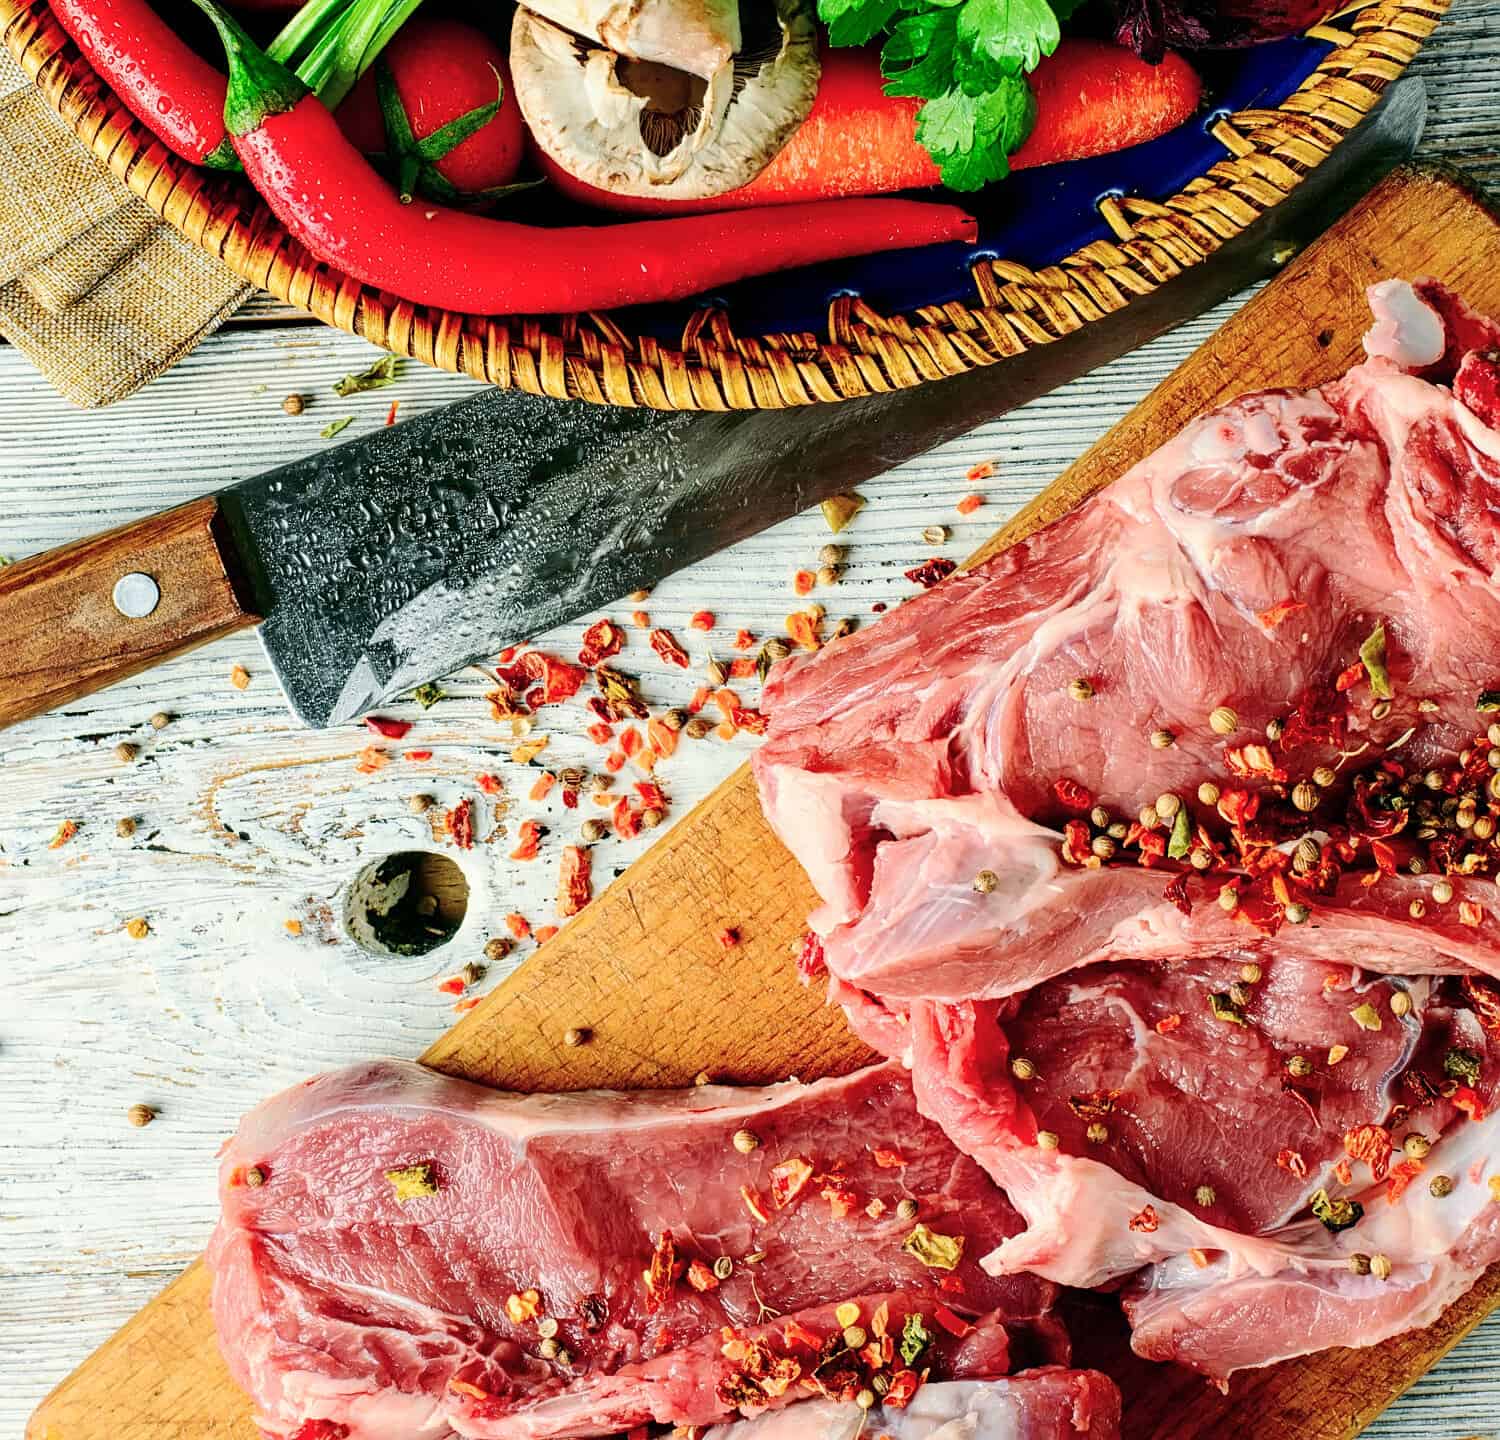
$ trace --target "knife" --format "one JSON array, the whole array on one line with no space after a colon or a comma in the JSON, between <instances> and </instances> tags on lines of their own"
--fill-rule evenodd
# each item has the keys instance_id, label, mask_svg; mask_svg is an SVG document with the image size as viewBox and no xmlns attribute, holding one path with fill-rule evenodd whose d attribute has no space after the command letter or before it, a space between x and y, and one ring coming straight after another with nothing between
<instances>
[{"instance_id":1,"label":"knife","mask_svg":"<svg viewBox=\"0 0 1500 1440\"><path fill-rule=\"evenodd\" d=\"M609 408L494 390L259 475L174 509L0 569L0 727L38 714L220 636L255 624L293 712L311 727L346 723L386 700L604 604L885 471L1136 347L1268 275L1413 151L1424 129L1426 89L1415 77L1392 86L1377 109L1277 206L1201 263L1116 312L1037 350L916 389L793 410L685 413Z\"/></svg>"}]
</instances>

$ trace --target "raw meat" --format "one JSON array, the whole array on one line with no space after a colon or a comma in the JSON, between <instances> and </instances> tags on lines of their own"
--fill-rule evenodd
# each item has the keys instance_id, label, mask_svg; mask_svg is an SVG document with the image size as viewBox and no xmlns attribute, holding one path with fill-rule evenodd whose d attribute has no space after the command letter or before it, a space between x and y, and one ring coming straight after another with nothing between
<instances>
[{"instance_id":1,"label":"raw meat","mask_svg":"<svg viewBox=\"0 0 1500 1440\"><path fill-rule=\"evenodd\" d=\"M1500 432L1500 332L1436 285L1375 287L1367 361L1321 392L1253 394L1201 419L1078 511L858 636L777 669L765 697L771 735L755 762L767 816L807 868L825 904L814 916L835 999L869 1042L911 1066L919 1106L1004 1187L1028 1223L985 1262L1088 1287L1124 1280L1137 1350L1220 1374L1333 1344L1364 1345L1435 1318L1500 1252L1500 993L1496 893L1500 694ZM1335 1225L1344 1201L1359 1201L1365 1218L1338 1232L1308 1214L1317 1203ZM1410 1127L1435 1145L1416 1159L1390 1150Z\"/></svg>"},{"instance_id":2,"label":"raw meat","mask_svg":"<svg viewBox=\"0 0 1500 1440\"><path fill-rule=\"evenodd\" d=\"M852 1301L872 1335L880 1312L898 1341L910 1315L932 1336L920 1359L936 1378L985 1378L1007 1373L1013 1324L1026 1354L1065 1360L1065 1343L1047 1315L1055 1288L1036 1276L991 1278L976 1263L1021 1223L981 1169L917 1114L908 1080L893 1064L806 1086L526 1097L495 1092L392 1060L326 1074L265 1102L247 1116L221 1161L222 1218L209 1252L221 1348L269 1436L300 1440L607 1435L650 1420L699 1424L823 1392L850 1398L867 1381L868 1359L813 1353L850 1322L834 1318L836 1304ZM896 1210L905 1198L917 1203L924 1237L954 1269L931 1268L902 1247L916 1225ZM746 1155L732 1141L745 1128L760 1142ZM722 1281L710 1267L727 1255L734 1268ZM817 1387L800 1379L819 1365Z\"/></svg>"},{"instance_id":3,"label":"raw meat","mask_svg":"<svg viewBox=\"0 0 1500 1440\"><path fill-rule=\"evenodd\" d=\"M774 671L764 701L771 733L754 761L767 816L807 870L825 903L813 918L836 976L884 996L932 999L999 998L1091 960L1256 949L1292 902L1312 905L1318 920L1298 937L1303 953L1396 974L1499 968L1491 844L1479 844L1480 871L1454 881L1455 903L1431 904L1432 880L1398 872L1369 888L1377 838L1407 860L1422 806L1475 787L1483 812L1487 718L1475 708L1500 679L1500 530L1491 508L1500 478L1500 439L1446 387L1403 371L1382 354L1320 392L1254 394L1202 418L1087 504L972 572L953 578L870 629ZM1209 873L1189 872L1174 895L1150 846L1166 846L1168 826L1122 834L1107 865L1091 856L1094 806L1127 828L1163 792L1185 803L1184 856L1201 849ZM1415 363L1432 353L1430 330L1476 330L1482 324L1433 291L1443 315L1405 288L1377 297L1392 337L1378 348ZM1285 870L1292 843L1306 833L1319 840L1326 861L1279 899L1262 871L1233 916L1208 901L1251 860ZM1377 699L1358 656L1380 624L1392 698ZM1415 777L1435 770L1438 789L1390 804L1402 781L1373 774L1386 757ZM1479 375L1463 392L1479 399L1495 364L1471 352L1457 363ZM1297 810L1287 793L1296 781L1309 782L1312 813ZM1331 786L1310 785L1324 763L1339 773ZM1234 796L1253 797L1259 813L1241 817ZM1072 682L1086 681L1093 699L1072 699ZM1222 792L1217 805L1197 798L1206 783ZM1216 733L1209 720L1221 708L1231 733ZM1458 761L1477 740L1477 770ZM1400 350L1414 330L1423 346Z\"/></svg>"},{"instance_id":4,"label":"raw meat","mask_svg":"<svg viewBox=\"0 0 1500 1440\"><path fill-rule=\"evenodd\" d=\"M821 1400L808 1401L755 1419L743 1420L708 1430L702 1440L859 1440L862 1435L884 1436L891 1440L1116 1440L1119 1434L1120 1396L1112 1381L1097 1372L1049 1368L1026 1372L1010 1379L972 1382L941 1382L924 1386L906 1409L877 1409L867 1414L847 1404Z\"/></svg>"}]
</instances>

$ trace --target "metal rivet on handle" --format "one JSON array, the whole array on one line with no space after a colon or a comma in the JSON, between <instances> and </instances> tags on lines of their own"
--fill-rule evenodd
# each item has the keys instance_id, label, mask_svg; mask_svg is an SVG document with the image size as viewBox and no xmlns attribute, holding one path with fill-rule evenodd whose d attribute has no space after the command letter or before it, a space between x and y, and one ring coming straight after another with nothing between
<instances>
[{"instance_id":1,"label":"metal rivet on handle","mask_svg":"<svg viewBox=\"0 0 1500 1440\"><path fill-rule=\"evenodd\" d=\"M150 576L139 572L132 572L124 575L117 580L112 593L113 604L120 613L128 618L143 618L150 615L157 607L160 599L160 588Z\"/></svg>"}]
</instances>

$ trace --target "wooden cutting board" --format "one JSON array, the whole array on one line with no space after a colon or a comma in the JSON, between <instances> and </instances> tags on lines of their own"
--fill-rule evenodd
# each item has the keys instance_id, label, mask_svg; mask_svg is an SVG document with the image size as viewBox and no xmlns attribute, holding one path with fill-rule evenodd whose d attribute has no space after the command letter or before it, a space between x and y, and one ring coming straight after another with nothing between
<instances>
[{"instance_id":1,"label":"wooden cutting board","mask_svg":"<svg viewBox=\"0 0 1500 1440\"><path fill-rule=\"evenodd\" d=\"M421 1058L442 1071L521 1091L688 1085L699 1072L744 1083L845 1072L872 1058L816 994L796 984L789 957L815 899L800 868L769 831L747 768L732 777ZM1500 313L1500 219L1453 172L1415 167L1393 176L1296 261L979 552L979 559L1045 524L1109 481L1204 409L1249 389L1319 384L1354 363L1368 318L1362 290L1384 276L1437 275L1491 314ZM1235 1377L1226 1396L1189 1373L1133 1360L1107 1310L1080 1340L1080 1360L1103 1364L1123 1382L1129 1440L1201 1440L1235 1434L1247 1440L1342 1440L1355 1434L1500 1302L1500 1266L1431 1328L1361 1351L1334 1351ZM42 1402L27 1431L32 1440L256 1440L247 1401L231 1382L214 1344L207 1272L200 1261L144 1309ZM589 1044L569 1049L561 1038L573 1026L591 1031ZM715 935L732 925L744 942L726 953Z\"/></svg>"}]
</instances>

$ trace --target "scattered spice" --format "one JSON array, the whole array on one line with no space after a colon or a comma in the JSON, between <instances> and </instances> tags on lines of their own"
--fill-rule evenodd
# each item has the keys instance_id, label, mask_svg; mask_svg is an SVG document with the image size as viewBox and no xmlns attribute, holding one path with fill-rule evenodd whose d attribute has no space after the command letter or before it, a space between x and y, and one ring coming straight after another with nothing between
<instances>
[{"instance_id":1,"label":"scattered spice","mask_svg":"<svg viewBox=\"0 0 1500 1440\"><path fill-rule=\"evenodd\" d=\"M329 439L334 438L352 423L354 416L350 415L333 420L319 431L320 438Z\"/></svg>"},{"instance_id":2,"label":"scattered spice","mask_svg":"<svg viewBox=\"0 0 1500 1440\"><path fill-rule=\"evenodd\" d=\"M1034 1078L1037 1072L1034 1062L1023 1056L1016 1056L1010 1063L1011 1072L1019 1080L1028 1081Z\"/></svg>"},{"instance_id":3,"label":"scattered spice","mask_svg":"<svg viewBox=\"0 0 1500 1440\"><path fill-rule=\"evenodd\" d=\"M1386 662L1386 636L1384 626L1382 622L1377 624L1360 648L1359 657L1368 678L1372 694L1378 700L1389 700L1395 695L1390 683Z\"/></svg>"},{"instance_id":4,"label":"scattered spice","mask_svg":"<svg viewBox=\"0 0 1500 1440\"><path fill-rule=\"evenodd\" d=\"M435 1165L431 1160L385 1171L384 1178L392 1185L396 1202L403 1206L412 1200L437 1194L439 1189Z\"/></svg>"},{"instance_id":5,"label":"scattered spice","mask_svg":"<svg viewBox=\"0 0 1500 1440\"><path fill-rule=\"evenodd\" d=\"M1205 1184L1199 1186L1195 1189L1194 1196L1195 1202L1201 1207L1210 1209L1216 1202L1216 1193L1213 1187Z\"/></svg>"},{"instance_id":6,"label":"scattered spice","mask_svg":"<svg viewBox=\"0 0 1500 1440\"><path fill-rule=\"evenodd\" d=\"M925 589L931 589L954 572L958 566L953 560L940 557L932 557L923 563L904 572L905 578Z\"/></svg>"},{"instance_id":7,"label":"scattered spice","mask_svg":"<svg viewBox=\"0 0 1500 1440\"><path fill-rule=\"evenodd\" d=\"M128 920L124 928L126 933L130 938L138 940L146 938L150 933L150 925L144 917L136 917Z\"/></svg>"},{"instance_id":8,"label":"scattered spice","mask_svg":"<svg viewBox=\"0 0 1500 1440\"><path fill-rule=\"evenodd\" d=\"M137 827L137 821L132 817L126 816L117 821L116 828L117 837L128 839L135 834Z\"/></svg>"},{"instance_id":9,"label":"scattered spice","mask_svg":"<svg viewBox=\"0 0 1500 1440\"><path fill-rule=\"evenodd\" d=\"M856 493L843 493L822 501L820 507L830 531L835 534L840 533L864 506L866 500Z\"/></svg>"},{"instance_id":10,"label":"scattered spice","mask_svg":"<svg viewBox=\"0 0 1500 1440\"><path fill-rule=\"evenodd\" d=\"M1477 1084L1482 1067L1483 1057L1476 1051L1462 1047L1452 1047L1444 1054L1443 1065L1444 1075L1470 1086Z\"/></svg>"},{"instance_id":11,"label":"scattered spice","mask_svg":"<svg viewBox=\"0 0 1500 1440\"><path fill-rule=\"evenodd\" d=\"M398 358L393 354L385 354L363 371L345 375L332 386L333 392L342 398L355 394L387 387L396 382Z\"/></svg>"},{"instance_id":12,"label":"scattered spice","mask_svg":"<svg viewBox=\"0 0 1500 1440\"><path fill-rule=\"evenodd\" d=\"M1370 1002L1364 1002L1350 1011L1350 1016L1360 1028L1369 1031L1379 1031L1382 1027L1382 1020L1379 1012Z\"/></svg>"},{"instance_id":13,"label":"scattered spice","mask_svg":"<svg viewBox=\"0 0 1500 1440\"><path fill-rule=\"evenodd\" d=\"M1171 731L1164 729L1159 729L1152 732L1149 737L1149 742L1153 748L1161 750L1171 748L1175 743L1175 736Z\"/></svg>"},{"instance_id":14,"label":"scattered spice","mask_svg":"<svg viewBox=\"0 0 1500 1440\"><path fill-rule=\"evenodd\" d=\"M569 918L579 912L592 900L591 855L588 849L574 844L563 847L559 875L558 914Z\"/></svg>"},{"instance_id":15,"label":"scattered spice","mask_svg":"<svg viewBox=\"0 0 1500 1440\"><path fill-rule=\"evenodd\" d=\"M281 403L281 407L285 413L291 416L297 416L303 413L305 406L305 401L303 395L296 393L291 393L286 396Z\"/></svg>"},{"instance_id":16,"label":"scattered spice","mask_svg":"<svg viewBox=\"0 0 1500 1440\"><path fill-rule=\"evenodd\" d=\"M162 731L171 723L172 717L166 712L158 711L151 715L148 722L153 730Z\"/></svg>"},{"instance_id":17,"label":"scattered spice","mask_svg":"<svg viewBox=\"0 0 1500 1440\"><path fill-rule=\"evenodd\" d=\"M934 1231L924 1224L918 1223L902 1243L901 1249L929 1268L951 1271L957 1267L962 1258L965 1243L965 1236L947 1236Z\"/></svg>"},{"instance_id":18,"label":"scattered spice","mask_svg":"<svg viewBox=\"0 0 1500 1440\"><path fill-rule=\"evenodd\" d=\"M464 850L472 849L474 838L473 827L474 805L472 798L465 797L445 813L444 824L446 833L457 847Z\"/></svg>"},{"instance_id":19,"label":"scattered spice","mask_svg":"<svg viewBox=\"0 0 1500 1440\"><path fill-rule=\"evenodd\" d=\"M901 1200L896 1207L897 1218L908 1223L915 1220L919 1212L919 1206L917 1201L908 1197Z\"/></svg>"},{"instance_id":20,"label":"scattered spice","mask_svg":"<svg viewBox=\"0 0 1500 1440\"><path fill-rule=\"evenodd\" d=\"M1129 1220L1128 1227L1130 1231L1148 1233L1155 1232L1159 1226L1159 1218L1153 1206L1149 1204Z\"/></svg>"},{"instance_id":21,"label":"scattered spice","mask_svg":"<svg viewBox=\"0 0 1500 1440\"><path fill-rule=\"evenodd\" d=\"M1451 1175L1439 1174L1433 1177L1429 1183L1429 1192L1435 1198L1444 1198L1451 1194L1456 1185Z\"/></svg>"},{"instance_id":22,"label":"scattered spice","mask_svg":"<svg viewBox=\"0 0 1500 1440\"><path fill-rule=\"evenodd\" d=\"M1209 716L1209 726L1214 733L1223 736L1227 736L1234 733L1239 727L1239 719L1237 714L1231 707L1220 705L1212 710Z\"/></svg>"},{"instance_id":23,"label":"scattered spice","mask_svg":"<svg viewBox=\"0 0 1500 1440\"><path fill-rule=\"evenodd\" d=\"M967 516L984 504L984 498L978 494L968 494L958 501L955 507L958 513Z\"/></svg>"},{"instance_id":24,"label":"scattered spice","mask_svg":"<svg viewBox=\"0 0 1500 1440\"><path fill-rule=\"evenodd\" d=\"M757 1149L760 1143L758 1136L752 1131L748 1129L742 1129L735 1132L732 1138L732 1144L739 1153L747 1155Z\"/></svg>"},{"instance_id":25,"label":"scattered spice","mask_svg":"<svg viewBox=\"0 0 1500 1440\"><path fill-rule=\"evenodd\" d=\"M1345 1197L1331 1198L1325 1189L1320 1188L1309 1199L1311 1213L1333 1234L1354 1226L1363 1216L1363 1208L1358 1202Z\"/></svg>"},{"instance_id":26,"label":"scattered spice","mask_svg":"<svg viewBox=\"0 0 1500 1440\"><path fill-rule=\"evenodd\" d=\"M229 679L232 686L238 690L242 691L248 688L251 682L251 676L244 666L237 664L231 668Z\"/></svg>"},{"instance_id":27,"label":"scattered spice","mask_svg":"<svg viewBox=\"0 0 1500 1440\"><path fill-rule=\"evenodd\" d=\"M1393 1269L1392 1263L1387 1256L1378 1253L1370 1257L1370 1273L1380 1280L1385 1280L1389 1278Z\"/></svg>"},{"instance_id":28,"label":"scattered spice","mask_svg":"<svg viewBox=\"0 0 1500 1440\"><path fill-rule=\"evenodd\" d=\"M588 1043L592 1037L592 1031L586 1027L571 1027L564 1032L563 1043L570 1048L578 1048Z\"/></svg>"},{"instance_id":29,"label":"scattered spice","mask_svg":"<svg viewBox=\"0 0 1500 1440\"><path fill-rule=\"evenodd\" d=\"M136 1103L131 1106L127 1112L127 1118L132 1126L140 1128L150 1124L156 1118L157 1112L155 1108L143 1103Z\"/></svg>"}]
</instances>

